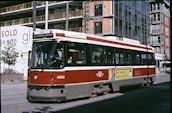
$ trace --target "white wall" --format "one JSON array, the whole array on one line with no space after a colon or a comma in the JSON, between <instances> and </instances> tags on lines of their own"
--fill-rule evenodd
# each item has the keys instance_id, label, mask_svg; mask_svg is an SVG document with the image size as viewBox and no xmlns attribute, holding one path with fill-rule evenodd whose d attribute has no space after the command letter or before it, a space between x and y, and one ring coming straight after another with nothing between
<instances>
[{"instance_id":1,"label":"white wall","mask_svg":"<svg viewBox=\"0 0 172 113\"><path fill-rule=\"evenodd\" d=\"M24 26L16 25L14 26L9 26L1 27L1 50L4 50L4 48L8 43L13 47L14 47L19 54L18 53L19 57L18 56L17 61L15 65L13 66L11 66L9 67L20 73L24 73L24 76L26 80L27 74L28 65L27 67L28 59L28 51L31 51L32 45L32 38L33 28ZM1 67L1 71L2 73L4 69L7 68L7 65L4 65L2 62Z\"/></svg>"}]
</instances>

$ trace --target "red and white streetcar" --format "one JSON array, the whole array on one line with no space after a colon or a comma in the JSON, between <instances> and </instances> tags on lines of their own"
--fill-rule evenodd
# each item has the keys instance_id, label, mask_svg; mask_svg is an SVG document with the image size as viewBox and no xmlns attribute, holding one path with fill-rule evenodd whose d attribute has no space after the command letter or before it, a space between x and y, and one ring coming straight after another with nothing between
<instances>
[{"instance_id":1,"label":"red and white streetcar","mask_svg":"<svg viewBox=\"0 0 172 113\"><path fill-rule=\"evenodd\" d=\"M126 86L140 84L152 84L155 80L155 67L154 50L152 47L140 44L139 41L134 40L125 38L121 38L114 36L110 36L102 37L88 34L59 30L52 29L50 30L43 30L35 31L33 35L33 44L29 62L28 83L27 93L27 97L28 101L32 102L41 101L56 101L58 102L73 99L86 97L90 97L97 94L106 93L110 91L119 91L121 86Z\"/></svg>"}]
</instances>

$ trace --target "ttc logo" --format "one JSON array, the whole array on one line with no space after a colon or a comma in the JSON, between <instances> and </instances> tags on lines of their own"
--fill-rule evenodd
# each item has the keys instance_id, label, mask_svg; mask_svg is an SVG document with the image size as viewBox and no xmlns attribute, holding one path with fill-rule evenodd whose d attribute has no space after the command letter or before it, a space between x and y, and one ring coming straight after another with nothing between
<instances>
[{"instance_id":1,"label":"ttc logo","mask_svg":"<svg viewBox=\"0 0 172 113\"><path fill-rule=\"evenodd\" d=\"M96 76L100 78L104 76L104 73L102 71L98 71L98 73L96 73Z\"/></svg>"}]
</instances>

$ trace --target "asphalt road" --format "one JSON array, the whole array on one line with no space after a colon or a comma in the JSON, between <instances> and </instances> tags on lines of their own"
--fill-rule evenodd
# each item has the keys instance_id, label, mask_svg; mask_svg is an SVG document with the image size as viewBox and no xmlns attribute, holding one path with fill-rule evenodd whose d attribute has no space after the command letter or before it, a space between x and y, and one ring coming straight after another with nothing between
<instances>
[{"instance_id":1,"label":"asphalt road","mask_svg":"<svg viewBox=\"0 0 172 113\"><path fill-rule=\"evenodd\" d=\"M133 87L128 90L124 89L118 93L114 93L100 96L87 99L81 99L70 101L63 103L31 103L27 102L26 97L26 83L14 84L2 84L1 87L1 107L2 113L50 113L48 112L59 113L170 113L170 76L171 75L162 73L157 75L156 84L152 86L148 87L141 87L137 88Z\"/></svg>"}]
</instances>

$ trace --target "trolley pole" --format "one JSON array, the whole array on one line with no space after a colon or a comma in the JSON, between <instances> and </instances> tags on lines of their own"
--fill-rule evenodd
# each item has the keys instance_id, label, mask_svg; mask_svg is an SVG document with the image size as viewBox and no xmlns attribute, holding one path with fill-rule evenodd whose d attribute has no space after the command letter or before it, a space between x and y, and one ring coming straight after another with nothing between
<instances>
[{"instance_id":1,"label":"trolley pole","mask_svg":"<svg viewBox=\"0 0 172 113\"><path fill-rule=\"evenodd\" d=\"M66 31L68 31L69 18L68 14L69 12L69 3L70 2L66 1Z\"/></svg>"},{"instance_id":2,"label":"trolley pole","mask_svg":"<svg viewBox=\"0 0 172 113\"><path fill-rule=\"evenodd\" d=\"M36 31L36 1L33 1L33 31Z\"/></svg>"},{"instance_id":3,"label":"trolley pole","mask_svg":"<svg viewBox=\"0 0 172 113\"><path fill-rule=\"evenodd\" d=\"M45 29L48 29L48 1L46 1L45 14Z\"/></svg>"}]
</instances>

